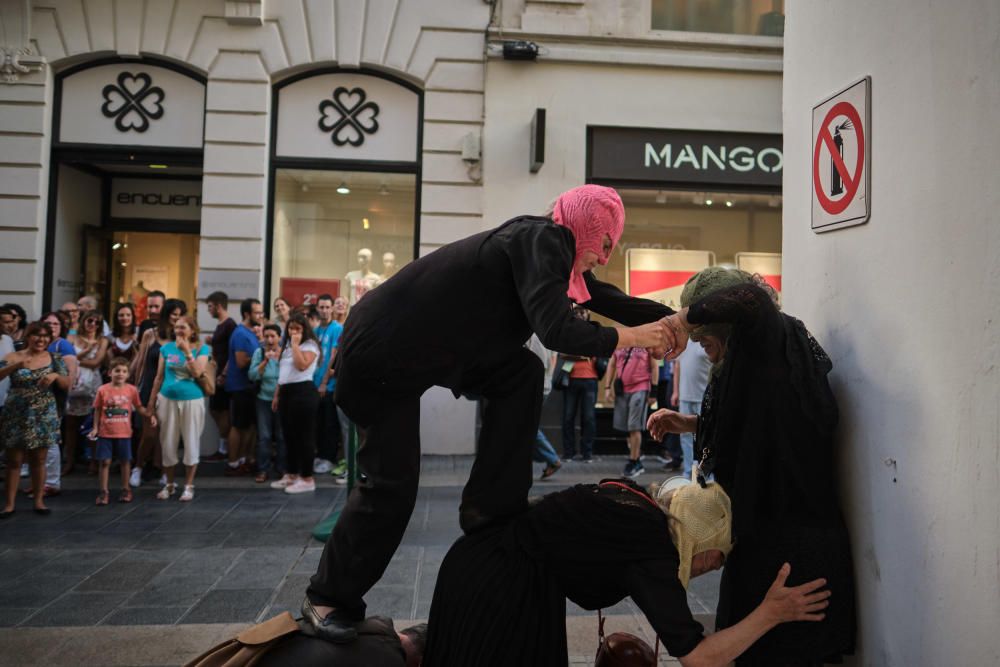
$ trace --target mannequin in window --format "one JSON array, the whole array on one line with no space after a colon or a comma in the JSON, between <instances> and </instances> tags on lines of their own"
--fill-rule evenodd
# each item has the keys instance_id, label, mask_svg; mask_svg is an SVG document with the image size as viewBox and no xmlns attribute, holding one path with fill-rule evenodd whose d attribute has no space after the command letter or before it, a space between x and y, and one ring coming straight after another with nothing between
<instances>
[{"instance_id":1,"label":"mannequin in window","mask_svg":"<svg viewBox=\"0 0 1000 667\"><path fill-rule=\"evenodd\" d=\"M393 252L385 252L382 257L383 267L383 272L379 284L383 283L393 276L397 272L396 257Z\"/></svg>"},{"instance_id":2,"label":"mannequin in window","mask_svg":"<svg viewBox=\"0 0 1000 667\"><path fill-rule=\"evenodd\" d=\"M134 304L136 322L141 322L147 319L147 301L150 291L146 289L141 279L131 288L130 299L131 303Z\"/></svg>"},{"instance_id":3,"label":"mannequin in window","mask_svg":"<svg viewBox=\"0 0 1000 667\"><path fill-rule=\"evenodd\" d=\"M370 270L370 266L373 254L371 250L367 248L363 248L358 251L357 257L359 269L346 273L345 280L348 284L350 305L355 305L364 294L379 284L382 277Z\"/></svg>"}]
</instances>

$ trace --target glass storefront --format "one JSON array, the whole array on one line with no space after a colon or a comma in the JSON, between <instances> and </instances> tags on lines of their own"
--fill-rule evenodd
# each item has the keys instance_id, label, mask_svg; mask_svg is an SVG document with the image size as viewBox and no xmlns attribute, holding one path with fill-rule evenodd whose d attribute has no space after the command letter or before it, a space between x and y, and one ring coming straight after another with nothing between
<instances>
[{"instance_id":1,"label":"glass storefront","mask_svg":"<svg viewBox=\"0 0 1000 667\"><path fill-rule=\"evenodd\" d=\"M782 236L781 225L781 195L761 194L654 190L619 188L625 206L626 220L623 236L607 265L596 268L594 273L601 279L615 285L624 291L628 288L626 276L628 250L645 248L660 250L703 251L710 255L709 264L735 267L746 253L762 253L780 256ZM665 300L657 295L648 295L676 308L676 287ZM632 286L632 292L642 291Z\"/></svg>"},{"instance_id":2,"label":"glass storefront","mask_svg":"<svg viewBox=\"0 0 1000 667\"><path fill-rule=\"evenodd\" d=\"M416 175L412 174L278 168L275 173L275 182L272 256L271 297L284 296L294 306L311 303L320 293L349 296L352 304L414 258Z\"/></svg>"},{"instance_id":3,"label":"glass storefront","mask_svg":"<svg viewBox=\"0 0 1000 667\"><path fill-rule=\"evenodd\" d=\"M784 30L784 0L651 0L651 26L653 30L691 31L698 32L756 35L782 37Z\"/></svg>"}]
</instances>

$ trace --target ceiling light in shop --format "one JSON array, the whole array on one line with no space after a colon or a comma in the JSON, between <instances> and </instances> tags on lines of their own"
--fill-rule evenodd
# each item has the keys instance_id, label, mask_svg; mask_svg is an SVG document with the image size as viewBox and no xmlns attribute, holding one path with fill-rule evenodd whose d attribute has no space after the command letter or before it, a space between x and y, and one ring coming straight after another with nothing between
<instances>
[{"instance_id":1,"label":"ceiling light in shop","mask_svg":"<svg viewBox=\"0 0 1000 667\"><path fill-rule=\"evenodd\" d=\"M343 182L337 187L336 192L343 195L350 194L350 190L346 183L347 182Z\"/></svg>"},{"instance_id":2,"label":"ceiling light in shop","mask_svg":"<svg viewBox=\"0 0 1000 667\"><path fill-rule=\"evenodd\" d=\"M123 245L119 242L115 242L112 247L112 250L117 250Z\"/></svg>"},{"instance_id":3,"label":"ceiling light in shop","mask_svg":"<svg viewBox=\"0 0 1000 667\"><path fill-rule=\"evenodd\" d=\"M150 164L147 166L151 169L167 169L168 167L167 165L161 164Z\"/></svg>"},{"instance_id":4,"label":"ceiling light in shop","mask_svg":"<svg viewBox=\"0 0 1000 667\"><path fill-rule=\"evenodd\" d=\"M665 204L667 200L667 194L661 190L657 192L655 199L656 203L661 204Z\"/></svg>"},{"instance_id":5,"label":"ceiling light in shop","mask_svg":"<svg viewBox=\"0 0 1000 667\"><path fill-rule=\"evenodd\" d=\"M370 223L368 218L362 218L363 228L366 230L370 229Z\"/></svg>"},{"instance_id":6,"label":"ceiling light in shop","mask_svg":"<svg viewBox=\"0 0 1000 667\"><path fill-rule=\"evenodd\" d=\"M731 207L733 206L733 202L728 200L725 203L726 207Z\"/></svg>"},{"instance_id":7,"label":"ceiling light in shop","mask_svg":"<svg viewBox=\"0 0 1000 667\"><path fill-rule=\"evenodd\" d=\"M127 265L127 262L121 262L121 266L124 267L128 266Z\"/></svg>"},{"instance_id":8,"label":"ceiling light in shop","mask_svg":"<svg viewBox=\"0 0 1000 667\"><path fill-rule=\"evenodd\" d=\"M711 199L705 199L705 202L704 202L706 206L712 206L713 204L713 200Z\"/></svg>"}]
</instances>

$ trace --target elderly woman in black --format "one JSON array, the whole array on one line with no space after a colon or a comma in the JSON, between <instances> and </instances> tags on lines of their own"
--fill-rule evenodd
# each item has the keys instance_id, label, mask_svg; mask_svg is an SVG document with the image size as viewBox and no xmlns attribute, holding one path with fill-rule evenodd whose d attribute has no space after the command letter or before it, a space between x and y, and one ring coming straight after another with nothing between
<instances>
[{"instance_id":1,"label":"elderly woman in black","mask_svg":"<svg viewBox=\"0 0 1000 667\"><path fill-rule=\"evenodd\" d=\"M541 361L522 345L534 331L548 349L581 356L608 357L617 347L653 347L662 356L673 335L661 319L673 312L661 304L630 297L594 277L590 269L606 263L624 227L624 208L615 190L589 184L565 193L555 202L551 217L521 216L493 229L443 247L407 265L360 300L348 317L335 362L337 378L336 403L364 433L358 462L366 478L354 488L326 546L320 566L308 590L302 613L321 635L333 641L352 641L356 635L352 625L364 616L363 596L382 575L403 535L417 495L420 457L419 429L420 395L433 385L486 400L476 459L462 498L459 521L466 532L524 509L532 480L532 450L540 417L543 371ZM571 314L571 300L627 326L614 328L582 321Z\"/></svg>"},{"instance_id":2,"label":"elderly woman in black","mask_svg":"<svg viewBox=\"0 0 1000 667\"><path fill-rule=\"evenodd\" d=\"M849 539L837 498L833 451L838 409L826 378L832 367L830 359L800 321L780 312L768 287L758 276L716 267L699 272L687 282L681 297L682 310L669 319L701 344L715 365L699 417L661 409L649 418L649 430L658 439L668 432L696 432L696 458L702 458L704 474L713 473L732 498L736 544L723 572L716 627L730 627L749 615L768 585L773 569L786 560L792 565L794 582L822 576L828 579L833 600L823 623L786 625L769 632L738 660L737 665L784 666L837 662L854 650L855 618L852 563Z\"/></svg>"},{"instance_id":3,"label":"elderly woman in black","mask_svg":"<svg viewBox=\"0 0 1000 667\"><path fill-rule=\"evenodd\" d=\"M703 487L687 482L672 490L673 482L646 490L630 480L604 480L600 484L580 485L550 495L506 524L496 524L459 539L447 554L439 571L428 622L428 641L422 667L474 666L479 667L549 667L568 664L565 598L588 610L611 606L630 596L646 617L669 653L685 667L725 666L769 629L787 621L816 621L821 619L829 596L822 578L791 589L784 585L790 571L788 564L779 564L771 574L773 582L758 599L753 613L733 627L706 637L688 608L686 590L689 579L721 567L732 546L730 502L720 487L712 482Z\"/></svg>"}]
</instances>

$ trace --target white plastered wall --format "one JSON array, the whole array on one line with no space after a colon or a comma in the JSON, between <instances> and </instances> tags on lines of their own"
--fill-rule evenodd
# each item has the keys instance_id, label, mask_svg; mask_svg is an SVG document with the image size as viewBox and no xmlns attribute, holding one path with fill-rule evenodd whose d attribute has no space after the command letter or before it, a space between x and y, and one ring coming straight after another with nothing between
<instances>
[{"instance_id":1,"label":"white plastered wall","mask_svg":"<svg viewBox=\"0 0 1000 667\"><path fill-rule=\"evenodd\" d=\"M258 26L235 13L259 11L261 4L202 0L166 0L110 3L102 1L9 0L0 7L6 47L19 48L26 43L46 66L14 77L14 83L0 82L0 144L6 164L0 170L0 298L20 301L34 315L41 307L51 113L52 71L98 57L151 55L171 59L207 76L202 235L199 257L201 270L260 270L264 265L271 92L273 83L286 75L322 66L365 67L386 71L413 82L424 89L423 176L421 195L421 254L481 229L483 185L468 176L459 154L463 135L482 132L483 119L483 33L490 14L486 3L444 0L265 2ZM446 453L471 451L475 417L473 404L431 391L424 402L423 451ZM211 324L200 307L201 325Z\"/></svg>"},{"instance_id":2,"label":"white plastered wall","mask_svg":"<svg viewBox=\"0 0 1000 667\"><path fill-rule=\"evenodd\" d=\"M805 321L834 359L833 383L842 411L838 450L844 502L853 540L859 608L859 652L854 664L883 667L930 665L1000 665L1000 335L1000 191L996 186L1000 155L997 109L1000 105L1000 6L993 0L967 0L955 3L869 2L848 1L786 3L784 107L785 166L783 243L786 310ZM871 219L867 225L816 235L810 229L811 110L815 104L866 74L873 78L872 121L868 136L872 162Z\"/></svg>"}]
</instances>

